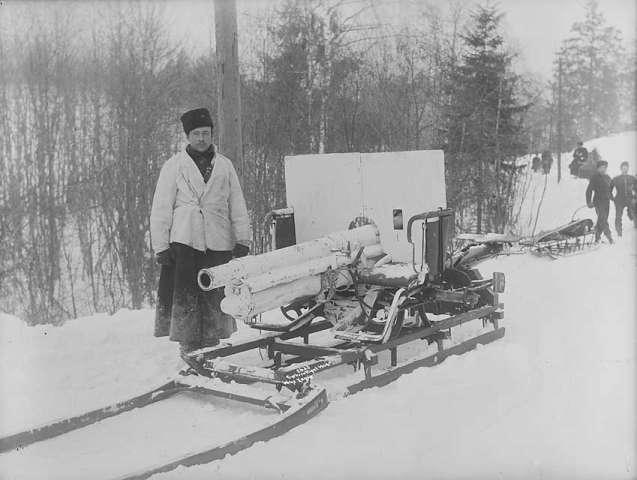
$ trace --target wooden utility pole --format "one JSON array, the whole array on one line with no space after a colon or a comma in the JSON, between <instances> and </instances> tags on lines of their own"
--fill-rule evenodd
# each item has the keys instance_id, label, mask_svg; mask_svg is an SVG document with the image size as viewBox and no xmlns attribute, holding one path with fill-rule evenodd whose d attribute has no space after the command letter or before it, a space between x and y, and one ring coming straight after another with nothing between
<instances>
[{"instance_id":1,"label":"wooden utility pole","mask_svg":"<svg viewBox=\"0 0 637 480\"><path fill-rule=\"evenodd\" d=\"M219 147L221 152L233 161L238 168L240 175L244 173L241 118L240 80L239 73L237 19L236 0L214 0L215 10L215 28L218 86L218 123Z\"/></svg>"},{"instance_id":2,"label":"wooden utility pole","mask_svg":"<svg viewBox=\"0 0 637 480\"><path fill-rule=\"evenodd\" d=\"M562 54L560 53L558 64L558 97L557 130L558 149L557 158L558 184L561 180L561 163L562 141Z\"/></svg>"}]
</instances>

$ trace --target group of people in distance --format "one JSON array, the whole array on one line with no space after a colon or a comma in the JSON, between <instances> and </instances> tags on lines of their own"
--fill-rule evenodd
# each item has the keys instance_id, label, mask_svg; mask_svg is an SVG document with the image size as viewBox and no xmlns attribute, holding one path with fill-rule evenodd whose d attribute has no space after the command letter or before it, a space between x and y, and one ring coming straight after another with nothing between
<instances>
[{"instance_id":1,"label":"group of people in distance","mask_svg":"<svg viewBox=\"0 0 637 480\"><path fill-rule=\"evenodd\" d=\"M629 173L629 163L625 161L620 166L621 173L612 179L607 173L608 163L601 158L595 149L590 153L580 140L573 152L573 157L569 167L570 172L575 178L589 178L589 184L586 190L586 205L590 208L594 208L597 215L597 222L595 228L595 241L599 242L603 233L611 244L613 240L608 221L611 199L615 204L615 229L618 236L622 237L622 220L625 209L630 221L631 220L637 228L637 177ZM553 160L549 151L543 151L541 158L537 154L532 160L531 168L535 172L549 173Z\"/></svg>"},{"instance_id":2,"label":"group of people in distance","mask_svg":"<svg viewBox=\"0 0 637 480\"><path fill-rule=\"evenodd\" d=\"M531 168L532 168L533 172L539 172L541 169L543 174L548 175L550 172L553 162L553 158L551 152L547 150L542 152L541 157L537 155L533 156Z\"/></svg>"},{"instance_id":3,"label":"group of people in distance","mask_svg":"<svg viewBox=\"0 0 637 480\"><path fill-rule=\"evenodd\" d=\"M577 141L577 146L573 153L573 157L572 161L569 166L570 173L574 176L580 176L580 171L583 166L588 162L589 157L589 153L586 147L583 146L583 142Z\"/></svg>"},{"instance_id":4,"label":"group of people in distance","mask_svg":"<svg viewBox=\"0 0 637 480\"><path fill-rule=\"evenodd\" d=\"M635 227L637 227L636 209L637 191L637 177L629 173L629 164L626 160L620 164L621 173L612 179L607 173L608 163L601 159L593 159L591 167L595 169L590 173L589 183L586 192L586 203L589 208L595 208L597 219L595 230L595 239L598 243L603 233L611 244L613 241L608 220L611 199L615 205L615 229L618 236L622 237L622 216L625 209L629 219L633 221ZM572 176L587 178L589 171L582 171L590 163L589 152L580 140L573 154L573 159L569 167Z\"/></svg>"}]
</instances>

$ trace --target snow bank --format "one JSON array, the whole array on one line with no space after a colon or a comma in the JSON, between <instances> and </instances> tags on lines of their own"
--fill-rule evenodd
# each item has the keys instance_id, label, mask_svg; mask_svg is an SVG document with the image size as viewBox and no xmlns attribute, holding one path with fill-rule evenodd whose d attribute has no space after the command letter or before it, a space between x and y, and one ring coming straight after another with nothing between
<instances>
[{"instance_id":1,"label":"snow bank","mask_svg":"<svg viewBox=\"0 0 637 480\"><path fill-rule=\"evenodd\" d=\"M134 472L145 471L172 459L178 458L207 449L216 444L221 445L266 426L277 413L256 406L244 405L240 408L233 402L217 399L213 402L204 396L184 392L139 409L129 411L84 428L63 435L47 442L39 442L23 450L17 450L0 456L0 472L11 472L11 480L53 479L74 480L112 479L121 478Z\"/></svg>"},{"instance_id":2,"label":"snow bank","mask_svg":"<svg viewBox=\"0 0 637 480\"><path fill-rule=\"evenodd\" d=\"M148 390L163 383L176 372L180 365L174 343L153 337L153 323L154 313L150 310L133 311L121 310L112 316L101 314L70 321L59 327L41 325L30 327L16 317L0 313L0 435L20 430L71 415L98 408Z\"/></svg>"},{"instance_id":3,"label":"snow bank","mask_svg":"<svg viewBox=\"0 0 637 480\"><path fill-rule=\"evenodd\" d=\"M635 156L637 141L637 132L633 131L628 131L605 137L599 138L584 142L584 146L591 152L595 147L600 154L602 159L608 162L608 171L609 175L613 176L620 173L620 166L623 161L628 161L630 165L630 170L634 175L637 170L637 159ZM570 154L563 154L563 158L566 155L568 159L567 165L572 159Z\"/></svg>"}]
</instances>

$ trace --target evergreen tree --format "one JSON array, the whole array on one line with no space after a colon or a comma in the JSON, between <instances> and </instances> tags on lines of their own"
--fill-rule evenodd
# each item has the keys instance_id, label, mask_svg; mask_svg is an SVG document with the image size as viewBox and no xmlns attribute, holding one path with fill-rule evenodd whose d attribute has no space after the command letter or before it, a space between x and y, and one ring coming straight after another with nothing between
<instances>
[{"instance_id":1,"label":"evergreen tree","mask_svg":"<svg viewBox=\"0 0 637 480\"><path fill-rule=\"evenodd\" d=\"M244 175L244 184L248 206L253 215L253 230L257 245L262 220L268 211L284 204L284 186L283 157L290 154L319 153L345 150L335 143L340 134L333 125L335 101L351 73L357 69L359 61L346 44L350 26L340 17L336 2L325 0L311 1L289 0L274 12L265 38L274 47L259 52L261 67L252 78L245 78L242 93L244 100L244 151L251 162Z\"/></svg>"},{"instance_id":2,"label":"evergreen tree","mask_svg":"<svg viewBox=\"0 0 637 480\"><path fill-rule=\"evenodd\" d=\"M587 139L603 135L617 130L620 120L620 96L623 51L621 35L618 29L608 25L595 0L589 0L586 7L585 20L574 23L571 30L573 35L564 41L556 57L553 87L554 111L557 112L558 80L560 64L562 79L561 100L562 104L560 121L566 145L575 143L578 138Z\"/></svg>"},{"instance_id":3,"label":"evergreen tree","mask_svg":"<svg viewBox=\"0 0 637 480\"><path fill-rule=\"evenodd\" d=\"M339 90L349 74L356 69L358 62L348 47L346 39L350 28L340 17L336 2L325 0L307 1L289 0L278 13L278 24L274 25L271 31L278 50L267 59L272 75L271 84L276 101L272 108L280 112L281 118L287 118L290 124L283 126L288 132L295 132L289 138L291 143L286 153L325 153L328 149L332 99L333 93Z\"/></svg>"},{"instance_id":4,"label":"evergreen tree","mask_svg":"<svg viewBox=\"0 0 637 480\"><path fill-rule=\"evenodd\" d=\"M502 230L507 222L510 212L513 178L516 172L515 157L524 150L524 144L520 114L528 107L518 100L518 78L511 70L512 55L506 50L499 26L502 16L495 7L487 5L478 7L471 17L471 27L462 38L465 50L454 77L449 118L449 132L447 158L449 197L451 205L458 210L461 217L466 213L471 220L475 219L476 231L481 232L484 228Z\"/></svg>"}]
</instances>

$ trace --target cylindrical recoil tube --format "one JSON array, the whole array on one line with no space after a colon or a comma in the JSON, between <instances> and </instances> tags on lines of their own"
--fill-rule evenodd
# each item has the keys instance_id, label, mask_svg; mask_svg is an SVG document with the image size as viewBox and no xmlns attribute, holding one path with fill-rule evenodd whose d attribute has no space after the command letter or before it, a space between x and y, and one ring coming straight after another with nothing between
<instances>
[{"instance_id":1,"label":"cylindrical recoil tube","mask_svg":"<svg viewBox=\"0 0 637 480\"><path fill-rule=\"evenodd\" d=\"M379 234L377 228L373 225L367 225L357 228L331 234L324 237L281 249L254 256L248 256L232 260L226 264L200 270L198 276L199 287L206 291L230 284L239 280L264 274L282 268L300 264L331 255L338 251L345 252L348 248L365 247L371 247L370 253L382 252L382 248L376 247L379 243Z\"/></svg>"},{"instance_id":2,"label":"cylindrical recoil tube","mask_svg":"<svg viewBox=\"0 0 637 480\"><path fill-rule=\"evenodd\" d=\"M328 274L320 274L303 277L289 282L276 285L261 291L253 291L248 283L240 282L234 285L230 284L225 287L225 297L221 303L221 309L226 313L238 319L246 320L256 315L278 308L283 305L287 305L299 299L313 297L325 290L325 275L332 275L334 288L338 288L352 284L352 278L347 270L341 269Z\"/></svg>"}]
</instances>

